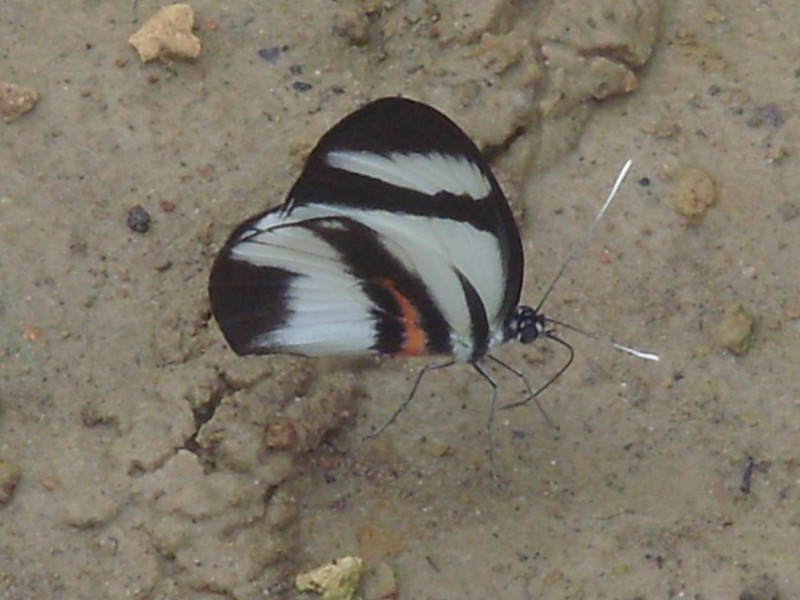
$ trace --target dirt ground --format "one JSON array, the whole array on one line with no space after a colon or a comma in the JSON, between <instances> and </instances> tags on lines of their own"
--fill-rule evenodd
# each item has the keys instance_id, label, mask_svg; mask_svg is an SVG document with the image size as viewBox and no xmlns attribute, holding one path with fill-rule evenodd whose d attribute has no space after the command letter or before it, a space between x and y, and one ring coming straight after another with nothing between
<instances>
[{"instance_id":1,"label":"dirt ground","mask_svg":"<svg viewBox=\"0 0 800 600\"><path fill-rule=\"evenodd\" d=\"M295 597L293 575L348 554L366 560L364 599L779 599L800 598L800 286L797 267L800 232L800 14L793 0L746 2L390 0L192 2L202 51L198 60L142 63L126 41L162 4L150 1L44 3L4 0L0 6L0 79L35 89L41 98L33 111L0 129L0 599L89 598L242 599ZM554 428L531 406L497 413L494 430L497 483L490 478L485 427L491 390L466 366L428 375L415 401L378 440L361 439L403 400L424 361L235 357L210 318L205 284L214 254L236 222L282 201L310 148L328 127L369 99L397 93L432 103L454 118L486 151L519 219L526 256L525 303L536 305L565 257L583 235L626 158L635 164L618 200L544 305L545 315L662 355L658 364L638 360L571 331L560 332L576 349L575 364L540 397ZM692 226L667 202L690 168L699 169L712 180L716 203ZM543 341L527 348L511 344L496 353L541 385L565 360L563 349ZM720 346L715 334L726 310L739 303L756 321L750 350L738 356ZM140 204L152 218L144 233L128 227L129 210ZM520 382L498 371L504 403L520 399ZM748 457L752 457L749 493L740 489Z\"/></svg>"}]
</instances>

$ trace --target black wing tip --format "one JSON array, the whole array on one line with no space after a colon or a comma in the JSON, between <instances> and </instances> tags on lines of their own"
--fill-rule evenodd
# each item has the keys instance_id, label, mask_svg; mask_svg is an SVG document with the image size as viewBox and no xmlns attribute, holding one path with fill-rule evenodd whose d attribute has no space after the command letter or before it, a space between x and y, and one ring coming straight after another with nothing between
<instances>
[{"instance_id":1,"label":"black wing tip","mask_svg":"<svg viewBox=\"0 0 800 600\"><path fill-rule=\"evenodd\" d=\"M289 271L274 267L261 267L231 257L230 252L223 250L214 261L209 279L208 291L212 314L229 345L237 355L262 354L273 353L275 349L255 344L255 340L285 324L289 311L286 291L296 275Z\"/></svg>"},{"instance_id":2,"label":"black wing tip","mask_svg":"<svg viewBox=\"0 0 800 600\"><path fill-rule=\"evenodd\" d=\"M307 165L316 166L329 151L341 148L354 151L363 151L385 154L390 152L411 153L440 152L453 155L465 155L477 162L481 159L479 150L474 143L453 120L435 107L416 100L400 96L386 96L369 102L343 118L322 137L309 158Z\"/></svg>"}]
</instances>

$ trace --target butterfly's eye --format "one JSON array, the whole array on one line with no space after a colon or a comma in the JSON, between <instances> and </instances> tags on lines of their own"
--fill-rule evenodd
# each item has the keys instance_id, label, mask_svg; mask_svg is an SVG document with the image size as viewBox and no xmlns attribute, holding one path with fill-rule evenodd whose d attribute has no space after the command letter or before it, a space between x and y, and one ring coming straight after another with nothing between
<instances>
[{"instance_id":1,"label":"butterfly's eye","mask_svg":"<svg viewBox=\"0 0 800 600\"><path fill-rule=\"evenodd\" d=\"M511 323L511 336L524 344L528 344L533 342L545 329L545 317L537 313L535 309L527 306L520 306L514 311Z\"/></svg>"}]
</instances>

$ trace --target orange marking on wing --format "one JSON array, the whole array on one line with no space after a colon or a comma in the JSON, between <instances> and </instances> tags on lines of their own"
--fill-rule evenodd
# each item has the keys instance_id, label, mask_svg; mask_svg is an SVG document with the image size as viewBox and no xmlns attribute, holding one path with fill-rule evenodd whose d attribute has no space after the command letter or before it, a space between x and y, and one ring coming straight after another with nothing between
<instances>
[{"instance_id":1,"label":"orange marking on wing","mask_svg":"<svg viewBox=\"0 0 800 600\"><path fill-rule=\"evenodd\" d=\"M404 340L399 355L406 356L421 356L428 354L427 345L427 336L420 324L420 314L410 300L399 291L397 289L393 281L385 278L376 279L377 284L390 292L400 308L402 322L404 330Z\"/></svg>"}]
</instances>

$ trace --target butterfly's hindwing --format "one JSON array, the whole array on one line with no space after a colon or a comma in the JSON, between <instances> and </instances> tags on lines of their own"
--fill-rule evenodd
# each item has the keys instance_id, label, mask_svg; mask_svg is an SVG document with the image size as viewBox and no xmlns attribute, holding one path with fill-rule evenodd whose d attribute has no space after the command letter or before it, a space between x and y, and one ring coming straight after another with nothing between
<instances>
[{"instance_id":1,"label":"butterfly's hindwing","mask_svg":"<svg viewBox=\"0 0 800 600\"><path fill-rule=\"evenodd\" d=\"M337 216L316 217L295 221L275 209L256 219L222 250L212 270L211 298L217 319L231 346L240 354L281 352L308 355L349 354L372 351L388 354L446 354L450 352L450 334L446 319L438 309L422 280L406 270L397 257L385 247L375 231L354 220Z\"/></svg>"}]
</instances>

